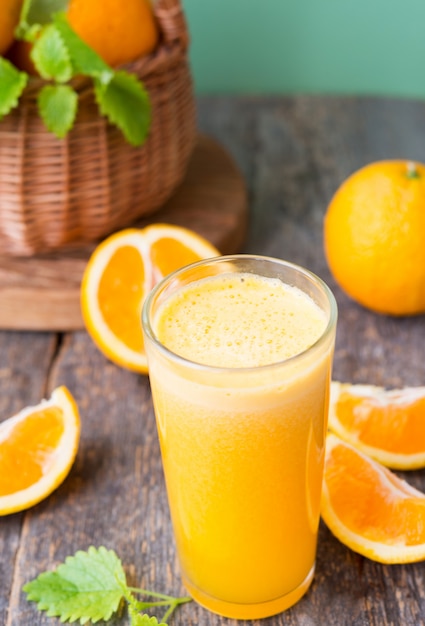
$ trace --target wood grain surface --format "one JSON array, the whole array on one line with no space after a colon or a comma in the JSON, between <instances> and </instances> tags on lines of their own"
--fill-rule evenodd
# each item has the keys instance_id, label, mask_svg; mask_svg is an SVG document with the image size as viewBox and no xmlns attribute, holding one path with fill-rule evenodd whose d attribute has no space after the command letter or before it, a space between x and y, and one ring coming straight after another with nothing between
<instances>
[{"instance_id":1,"label":"wood grain surface","mask_svg":"<svg viewBox=\"0 0 425 626\"><path fill-rule=\"evenodd\" d=\"M0 624L6 626L52 626L60 622L37 612L35 605L27 602L21 586L44 570L53 568L75 550L102 545L115 549L123 561L130 583L174 594L185 593L180 581L167 505L148 380L111 364L100 354L84 331L60 333L44 332L0 331L0 420L49 393L57 385L66 383L79 404L82 420L82 439L76 462L68 478L54 494L31 510L0 519ZM384 158L407 158L425 161L425 103L400 100L318 97L270 98L200 98L199 102L199 129L216 139L233 156L247 183L250 217L244 251L281 257L307 266L328 282L337 297L339 312L334 379L394 386L425 384L425 316L395 319L370 313L348 299L331 279L322 250L322 218L333 192L346 176L365 163ZM425 624L425 563L385 567L355 554L338 542L322 523L320 528L316 574L311 590L296 606L277 616L261 621L243 622L249 626L420 626ZM170 626L236 626L237 622L213 615L191 602L173 614ZM398 474L425 492L425 470ZM110 623L121 626L128 623L125 615Z\"/></svg>"},{"instance_id":2,"label":"wood grain surface","mask_svg":"<svg viewBox=\"0 0 425 626\"><path fill-rule=\"evenodd\" d=\"M239 251L246 235L247 217L247 206L245 182L236 164L228 152L212 138L200 135L189 164L185 179L167 203L156 213L127 227L142 227L154 222L161 222L186 226L208 239L225 255ZM50 254L27 257L0 256L0 328L26 330L53 330L66 331L84 328L80 308L80 285L85 266L96 244L75 245Z\"/></svg>"}]
</instances>

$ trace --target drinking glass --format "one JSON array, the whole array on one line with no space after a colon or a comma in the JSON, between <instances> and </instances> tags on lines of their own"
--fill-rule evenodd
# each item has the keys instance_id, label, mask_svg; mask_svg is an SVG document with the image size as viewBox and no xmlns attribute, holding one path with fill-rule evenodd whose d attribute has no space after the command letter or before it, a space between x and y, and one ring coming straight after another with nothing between
<instances>
[{"instance_id":1,"label":"drinking glass","mask_svg":"<svg viewBox=\"0 0 425 626\"><path fill-rule=\"evenodd\" d=\"M314 574L332 361L337 317L336 302L330 290L321 279L306 269L282 260L244 254L203 260L174 272L155 287L145 301L142 318L152 393L170 510L183 581L192 597L207 609L227 617L239 619L257 619L281 612L300 600L310 585ZM232 330L235 345L230 348L242 354L242 364L236 365L209 364L208 338L221 323L222 330L232 311L214 300L199 312L197 304L214 284L219 290L232 284L238 298L246 298L247 303ZM311 322L303 310L304 305L316 309L323 323L313 341L299 352L266 364L251 362L251 345L265 332L261 325L272 318L279 332L266 340L270 343L285 341L285 332L302 340ZM200 345L194 345L196 356L176 354L162 339L158 330L167 315L173 324L176 311L173 303L184 294L190 303L179 321L183 343L200 323L205 325ZM273 296L266 295L263 304L258 305L258 285L275 290L276 282L299 301L295 317Z\"/></svg>"}]
</instances>

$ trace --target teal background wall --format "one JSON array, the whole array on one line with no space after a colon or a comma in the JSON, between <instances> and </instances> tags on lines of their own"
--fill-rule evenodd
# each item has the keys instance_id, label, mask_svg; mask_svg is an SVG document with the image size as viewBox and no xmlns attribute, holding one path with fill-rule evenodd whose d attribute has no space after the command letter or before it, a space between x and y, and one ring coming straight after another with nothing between
<instances>
[{"instance_id":1,"label":"teal background wall","mask_svg":"<svg viewBox=\"0 0 425 626\"><path fill-rule=\"evenodd\" d=\"M182 0L191 35L190 57L196 92L200 94L313 93L361 94L418 97L425 97L425 0Z\"/></svg>"}]
</instances>

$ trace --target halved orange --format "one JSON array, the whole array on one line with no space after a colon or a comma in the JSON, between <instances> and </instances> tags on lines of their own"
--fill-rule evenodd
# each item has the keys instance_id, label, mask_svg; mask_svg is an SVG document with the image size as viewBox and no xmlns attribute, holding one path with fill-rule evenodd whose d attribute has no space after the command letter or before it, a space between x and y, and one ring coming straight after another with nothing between
<instances>
[{"instance_id":1,"label":"halved orange","mask_svg":"<svg viewBox=\"0 0 425 626\"><path fill-rule=\"evenodd\" d=\"M95 249L85 269L81 287L81 309L86 328L98 348L112 361L119 365L138 372L147 373L147 360L145 355L141 321L141 314L143 303L148 293L159 280L171 272L192 262L219 255L218 250L208 241L196 233L186 228L165 224L155 224L142 229L126 229L112 235L106 239Z\"/></svg>"},{"instance_id":2,"label":"halved orange","mask_svg":"<svg viewBox=\"0 0 425 626\"><path fill-rule=\"evenodd\" d=\"M329 428L342 438L388 467L396 469L411 469L425 467L425 387L411 387L389 390L376 386L345 383L334 381L331 386L331 394L329 414Z\"/></svg>"},{"instance_id":3,"label":"halved orange","mask_svg":"<svg viewBox=\"0 0 425 626\"><path fill-rule=\"evenodd\" d=\"M327 439L321 510L323 520L334 535L343 543L351 549L370 559L386 564L415 562L425 560L425 495L398 477L387 468L333 434L328 434Z\"/></svg>"},{"instance_id":4,"label":"halved orange","mask_svg":"<svg viewBox=\"0 0 425 626\"><path fill-rule=\"evenodd\" d=\"M189 229L167 224L154 224L143 229L143 235L146 241L150 260L153 269L154 283L172 272L191 263L210 257L218 256L220 253L212 244Z\"/></svg>"},{"instance_id":5,"label":"halved orange","mask_svg":"<svg viewBox=\"0 0 425 626\"><path fill-rule=\"evenodd\" d=\"M49 400L44 400L36 406L27 407L14 416L0 423L0 515L5 515L26 509L44 499L61 484L69 472L77 453L80 433L80 420L77 406L71 393L62 385L54 390Z\"/></svg>"}]
</instances>

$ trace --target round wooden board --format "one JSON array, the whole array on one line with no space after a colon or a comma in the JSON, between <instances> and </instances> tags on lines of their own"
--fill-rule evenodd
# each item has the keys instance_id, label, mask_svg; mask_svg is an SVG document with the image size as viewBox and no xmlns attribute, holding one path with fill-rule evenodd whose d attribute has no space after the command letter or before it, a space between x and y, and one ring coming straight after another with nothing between
<instances>
[{"instance_id":1,"label":"round wooden board","mask_svg":"<svg viewBox=\"0 0 425 626\"><path fill-rule=\"evenodd\" d=\"M80 282L87 261L95 245L77 246L51 254L28 257L0 257L0 329L68 331L80 329L84 327L80 311ZM242 176L229 154L211 138L200 135L189 165L185 180L172 197L161 209L148 219L141 220L131 226L141 227L154 222L172 223L190 228L209 240L225 255L240 251L246 233L247 217L247 203L245 186Z\"/></svg>"}]
</instances>

